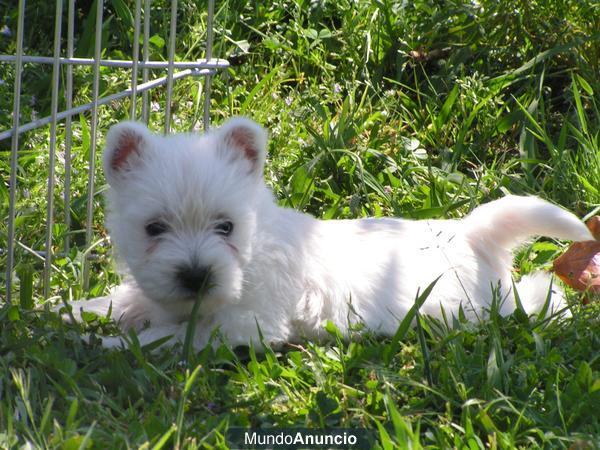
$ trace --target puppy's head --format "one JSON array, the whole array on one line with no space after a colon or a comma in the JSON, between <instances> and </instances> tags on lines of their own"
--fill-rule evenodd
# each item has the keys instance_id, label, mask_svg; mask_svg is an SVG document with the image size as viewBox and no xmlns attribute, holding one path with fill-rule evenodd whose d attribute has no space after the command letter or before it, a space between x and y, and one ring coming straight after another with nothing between
<instances>
[{"instance_id":1,"label":"puppy's head","mask_svg":"<svg viewBox=\"0 0 600 450\"><path fill-rule=\"evenodd\" d=\"M266 192L262 176L266 150L267 134L261 127L249 119L237 118L204 135L180 134L161 136L151 133L144 125L133 122L124 122L112 127L107 135L104 156L104 172L110 187L109 198L108 226L119 255L124 259L131 274L147 296L166 305L176 302L191 302L198 297L202 288L207 288L203 302L236 302L241 294L244 269L251 257L257 205Z\"/></svg>"}]
</instances>

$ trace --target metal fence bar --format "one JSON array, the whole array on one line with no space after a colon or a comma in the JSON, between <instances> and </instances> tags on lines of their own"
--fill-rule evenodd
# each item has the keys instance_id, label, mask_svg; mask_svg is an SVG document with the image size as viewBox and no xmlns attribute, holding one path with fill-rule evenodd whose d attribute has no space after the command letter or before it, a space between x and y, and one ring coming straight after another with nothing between
<instances>
[{"instance_id":1,"label":"metal fence bar","mask_svg":"<svg viewBox=\"0 0 600 450\"><path fill-rule=\"evenodd\" d=\"M130 97L130 118L135 119L139 105L138 95L142 95L142 118L148 122L150 111L150 98L148 93L151 89L166 85L166 100L165 131L171 130L174 82L189 76L205 76L204 121L205 127L209 126L210 98L212 76L219 70L229 66L228 61L212 57L213 41L214 1L208 0L207 39L205 57L196 61L175 61L178 0L170 0L170 24L167 61L150 61L151 0L143 0L144 17L143 28L141 22L142 0L135 0L135 10L132 60L101 59L104 0L96 1L94 58L74 58L77 11L76 0L55 0L53 51L52 56L25 55L24 39L26 0L17 0L16 49L14 55L0 55L0 63L15 65L12 128L0 131L0 140L11 138L7 242L6 299L10 303L13 289L16 250L19 246L43 260L43 275L40 279L44 297L49 298L53 273L67 276L52 263L55 255L63 253L55 248L54 223L59 221L54 201L58 196L56 181L57 151L64 145L64 191L60 193L64 204L64 224L66 228L64 239L64 254L68 255L74 243L70 234L73 220L71 214L72 202L71 185L76 174L72 169L73 151L73 116L91 110L89 157L87 175L87 205L85 223L85 240L88 252L93 246L93 210L95 195L96 152L99 141L99 107L126 97ZM48 166L45 236L44 248L35 250L22 238L17 239L18 163L23 133L48 124L50 133L47 161ZM23 75L27 64L52 64L50 115L21 125L21 92L23 88ZM131 69L131 85L128 89L100 98L100 67ZM77 66L93 66L92 102L74 107L75 87L74 67ZM89 262L87 257L83 261L82 288L87 291L89 285ZM150 70L166 70L165 76L150 80ZM60 142L59 123L65 119L64 142ZM61 48L63 31L66 31L65 50ZM63 28L63 9L68 9L65 15L68 24ZM58 105L64 101L65 109L61 112ZM142 70L142 82L138 79Z\"/></svg>"},{"instance_id":2,"label":"metal fence bar","mask_svg":"<svg viewBox=\"0 0 600 450\"><path fill-rule=\"evenodd\" d=\"M230 66L228 61L216 58L208 58L210 59L197 61L174 61L172 65L174 69L202 69L206 68L215 69L222 69ZM60 57L58 62L62 65L66 65L95 66L97 61L93 58ZM99 65L103 67L123 68L129 69L136 65L136 61L124 60L112 60L101 59ZM137 62L137 66L146 69L168 69L170 66L170 62L145 60ZM23 63L54 64L54 57L35 56L23 55L22 58ZM16 59L16 55L0 55L0 62L14 62Z\"/></svg>"},{"instance_id":3,"label":"metal fence bar","mask_svg":"<svg viewBox=\"0 0 600 450\"><path fill-rule=\"evenodd\" d=\"M165 121L165 134L169 133L170 129L171 115L171 105L173 85L174 64L175 52L176 23L177 21L177 0L172 0L171 3L170 31L169 38L168 61L167 90L166 98Z\"/></svg>"},{"instance_id":4,"label":"metal fence bar","mask_svg":"<svg viewBox=\"0 0 600 450\"><path fill-rule=\"evenodd\" d=\"M53 65L52 86L50 140L48 160L47 204L46 221L46 234L45 249L46 253L45 258L43 276L43 290L44 298L48 298L50 290L50 280L53 250L52 249L54 219L54 196L55 174L56 132L57 126L58 98L60 82L60 66L59 61L61 45L62 10L63 0L57 0L56 3L54 35L54 57L55 61Z\"/></svg>"},{"instance_id":5,"label":"metal fence bar","mask_svg":"<svg viewBox=\"0 0 600 450\"><path fill-rule=\"evenodd\" d=\"M149 44L150 22L150 18L151 14L150 9L150 0L145 0L144 7L144 20L143 43L143 55L144 63L148 62L149 58ZM149 101L148 92L144 91L142 99L142 120L147 124L149 120ZM142 83L144 84L148 82L149 76L148 68L144 67L142 73Z\"/></svg>"},{"instance_id":6,"label":"metal fence bar","mask_svg":"<svg viewBox=\"0 0 600 450\"><path fill-rule=\"evenodd\" d=\"M214 17L214 0L209 0L208 3L207 26L207 33L206 52L205 57L207 62L212 59L213 33ZM203 118L205 131L208 131L210 124L210 99L212 83L212 77L209 75L205 77L204 109L204 116Z\"/></svg>"},{"instance_id":7,"label":"metal fence bar","mask_svg":"<svg viewBox=\"0 0 600 450\"><path fill-rule=\"evenodd\" d=\"M21 89L23 45L24 22L25 10L25 0L19 0L18 9L17 40L17 49L15 65L15 78L13 100L12 138L11 147L10 166L9 189L9 206L7 254L6 283L6 301L11 303L12 285L12 272L14 264L15 224L15 219L17 171L19 136L18 132L20 116L20 101Z\"/></svg>"},{"instance_id":8,"label":"metal fence bar","mask_svg":"<svg viewBox=\"0 0 600 450\"><path fill-rule=\"evenodd\" d=\"M139 50L139 46L141 11L141 0L136 0L135 8L134 31L133 54L132 80L131 85L131 91L132 89L130 104L130 119L135 121L136 115L137 87L138 81Z\"/></svg>"},{"instance_id":9,"label":"metal fence bar","mask_svg":"<svg viewBox=\"0 0 600 450\"><path fill-rule=\"evenodd\" d=\"M71 109L60 112L57 116L58 120L88 111L93 109L94 101ZM210 73L215 73L214 69L208 69L196 70L189 69L174 73L173 80L175 81L188 76L204 76ZM49 116L18 127L16 132L19 134L35 129L48 124L51 122L51 117ZM138 93L142 92L146 92L154 88L162 86L167 83L167 76L158 78L137 86ZM98 105L101 106L131 95L131 88L123 91L98 99ZM9 138L13 135L13 129L0 132L0 141Z\"/></svg>"},{"instance_id":10,"label":"metal fence bar","mask_svg":"<svg viewBox=\"0 0 600 450\"><path fill-rule=\"evenodd\" d=\"M70 249L70 240L71 218L70 208L71 200L70 190L71 184L71 159L72 137L72 116L67 116L65 124L65 139L64 168L65 172L64 191L63 197L64 203L65 226L67 231L64 242L64 248L65 254L68 254ZM67 47L67 57L72 58L74 53L74 30L75 8L75 0L69 0L68 12ZM72 108L73 98L73 65L68 65L66 69L66 75L65 106L67 110Z\"/></svg>"},{"instance_id":11,"label":"metal fence bar","mask_svg":"<svg viewBox=\"0 0 600 450\"><path fill-rule=\"evenodd\" d=\"M92 235L93 209L93 204L95 185L95 166L97 139L98 113L99 101L100 65L100 60L102 45L103 0L96 0L97 2L95 29L95 41L94 58L96 62L93 71L93 91L92 114L90 128L90 147L88 167L88 182L87 203L85 237L86 246L91 245ZM87 256L83 262L83 290L87 292L89 285L89 262Z\"/></svg>"}]
</instances>

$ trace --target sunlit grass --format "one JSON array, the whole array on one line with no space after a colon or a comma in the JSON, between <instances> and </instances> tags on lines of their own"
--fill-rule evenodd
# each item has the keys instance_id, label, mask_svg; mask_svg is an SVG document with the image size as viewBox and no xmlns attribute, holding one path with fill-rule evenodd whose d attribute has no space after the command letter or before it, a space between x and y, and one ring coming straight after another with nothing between
<instances>
[{"instance_id":1,"label":"sunlit grass","mask_svg":"<svg viewBox=\"0 0 600 450\"><path fill-rule=\"evenodd\" d=\"M17 235L14 304L0 306L0 448L72 448L226 448L225 433L230 426L366 427L375 431L379 448L596 448L600 446L600 333L598 304L583 307L573 292L574 318L553 322L529 320L520 313L472 324L451 316L440 322L415 314L416 328L401 324L394 338L384 338L357 330L347 342L331 324L326 326L330 341L292 346L276 352L270 349L231 349L224 345L195 354L188 347L150 353L134 341L129 351L103 350L93 336L115 332L114 325L91 315L83 326L65 324L47 308L62 301L103 294L118 282L103 221L103 177L98 172L90 291L82 289L82 260L88 251L83 234L90 140L89 117L73 118L72 227L64 226L64 128L59 128L55 202L55 266L48 305L41 295L41 263L34 251L44 248L48 129L23 134L19 157ZM385 2L310 2L279 0L272 2L217 2L215 55L229 58L233 66L213 82L212 107L214 123L235 114L249 115L270 130L269 158L265 175L282 205L297 208L328 219L392 215L418 219L460 217L479 203L510 193L541 195L585 217L600 206L600 38L597 33L600 11L594 2ZM197 2L180 1L178 59L202 58L206 11L198 11ZM176 84L173 127L183 132L201 126L202 79L187 78ZM125 58L131 50L130 2L107 2L106 57ZM47 114L49 72L29 70L24 86L24 119ZM517 253L516 271L523 273L546 267L563 249L561 242L539 241ZM39 18L53 13L52 4L28 1L37 32L25 36L32 53L48 53L49 24ZM0 266L5 266L9 149L3 141L0 145ZM0 119L9 124L12 71L0 65ZM128 99L100 109L100 133L129 114ZM102 92L128 86L128 71L102 71ZM89 101L92 78L89 69L76 69L77 103ZM163 130L164 91L152 92L151 128ZM167 39L165 1L154 1L153 33ZM80 10L81 55L89 51L87 9ZM166 48L157 36L152 43L153 59L165 58ZM11 52L10 39L0 42L1 51ZM66 236L71 240L70 251L63 252ZM85 332L91 336L89 345L79 338ZM12 14L7 14L7 25L14 30Z\"/></svg>"}]
</instances>

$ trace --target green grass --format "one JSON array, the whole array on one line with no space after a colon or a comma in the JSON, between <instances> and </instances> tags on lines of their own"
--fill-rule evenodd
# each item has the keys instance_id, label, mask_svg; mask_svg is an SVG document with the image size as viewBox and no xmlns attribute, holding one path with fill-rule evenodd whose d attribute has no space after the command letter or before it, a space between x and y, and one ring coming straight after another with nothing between
<instances>
[{"instance_id":1,"label":"green grass","mask_svg":"<svg viewBox=\"0 0 600 450\"><path fill-rule=\"evenodd\" d=\"M48 129L23 134L18 173L17 235L14 304L0 303L0 448L225 448L225 432L230 426L355 427L374 429L378 448L600 448L600 309L597 302L583 307L577 293L570 293L575 310L572 319L548 322L516 314L473 324L449 316L446 323L417 315L417 328L400 326L395 338L382 338L357 330L347 342L329 325L330 341L289 347L278 353L266 348L233 350L224 345L195 354L184 348L153 352L134 343L129 351L104 350L92 336L115 331L112 324L92 316L83 327L63 324L48 308L65 300L103 294L118 281L103 223L103 176L98 173L90 291L82 289L82 259L88 251L83 234L90 143L89 116L75 118L73 140L72 226L66 228L62 203L64 126L59 129L57 175L54 273L48 303L42 297L40 260L29 249L44 248ZM245 114L264 124L271 132L266 177L281 203L327 219L393 215L418 219L461 217L477 204L509 193L541 195L583 216L597 213L600 201L600 7L592 1L480 2L301 1L241 2L217 2L215 55L230 58L232 67L213 81L212 107L214 123L234 114ZM126 58L132 49L131 2L108 1L103 47L106 57ZM206 13L190 0L180 0L177 56L182 60L202 57ZM201 80L189 78L175 84L174 129L187 130L201 125ZM50 54L53 2L27 3L30 25L25 42L31 54ZM48 114L50 69L29 68L24 79L23 120ZM519 273L547 268L566 245L544 239L519 251L514 262ZM9 141L0 142L0 267L5 267L8 205ZM154 59L166 58L167 21L166 1L154 1L152 13ZM0 124L10 124L13 69L0 65ZM90 55L90 4L79 4L77 55ZM127 100L100 109L100 130L127 117L129 105ZM75 68L76 104L90 101L92 78L89 68ZM111 93L128 85L127 71L102 70L101 93ZM163 125L164 91L152 92L151 126L160 131ZM0 52L14 52L15 11L10 6L2 19L13 32L13 38L0 37ZM90 345L79 339L82 332L92 333ZM67 235L73 243L68 253L62 252Z\"/></svg>"}]
</instances>

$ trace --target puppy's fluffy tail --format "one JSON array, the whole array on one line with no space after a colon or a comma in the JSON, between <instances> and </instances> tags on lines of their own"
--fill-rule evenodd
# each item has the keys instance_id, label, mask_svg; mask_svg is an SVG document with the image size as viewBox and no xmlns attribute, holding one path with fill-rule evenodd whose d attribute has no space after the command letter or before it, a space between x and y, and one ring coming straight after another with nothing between
<instances>
[{"instance_id":1,"label":"puppy's fluffy tail","mask_svg":"<svg viewBox=\"0 0 600 450\"><path fill-rule=\"evenodd\" d=\"M573 214L555 205L536 197L509 196L483 205L475 209L470 215L465 218L466 232L471 239L479 240L511 250L533 236L544 236L575 241L593 240L591 233L585 225Z\"/></svg>"},{"instance_id":2,"label":"puppy's fluffy tail","mask_svg":"<svg viewBox=\"0 0 600 450\"><path fill-rule=\"evenodd\" d=\"M546 313L546 317L555 316L558 312L563 317L567 317L571 315L569 311L563 290L557 284L549 273L539 271L523 276L516 286L516 290L520 299L525 312L529 315L540 312L544 307L548 301Z\"/></svg>"}]
</instances>

